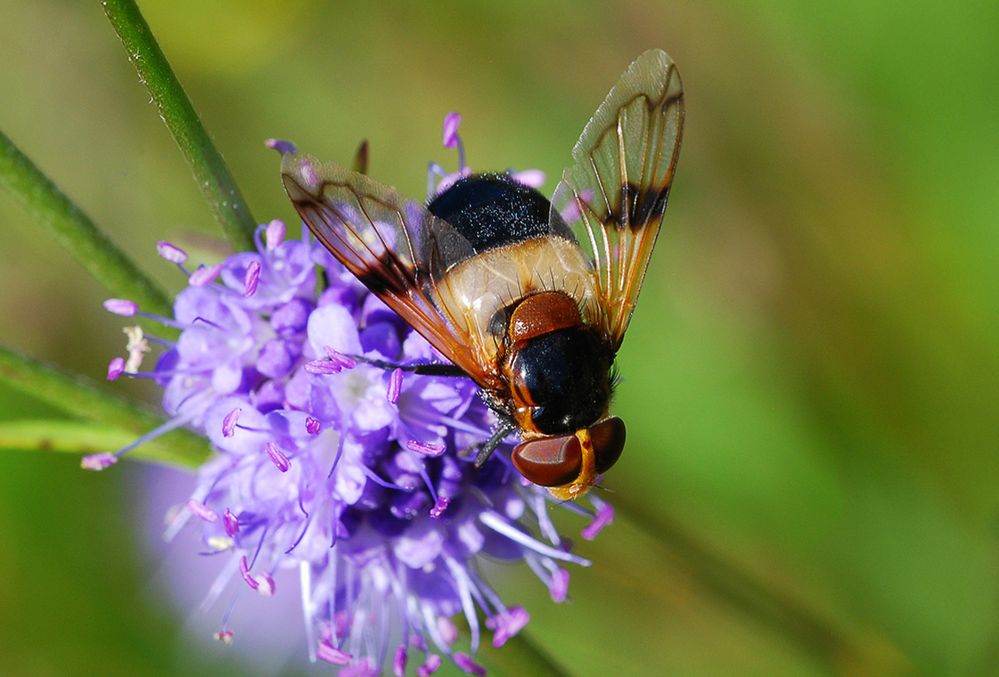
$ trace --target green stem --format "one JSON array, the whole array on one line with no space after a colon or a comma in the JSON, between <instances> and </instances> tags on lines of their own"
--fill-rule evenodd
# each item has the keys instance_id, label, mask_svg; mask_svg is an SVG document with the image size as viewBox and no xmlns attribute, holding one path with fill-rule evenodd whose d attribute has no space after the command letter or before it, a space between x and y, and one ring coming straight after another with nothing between
<instances>
[{"instance_id":1,"label":"green stem","mask_svg":"<svg viewBox=\"0 0 999 677\"><path fill-rule=\"evenodd\" d=\"M134 0L104 0L103 4L106 14L137 71L141 83L145 85L173 137L192 168L196 182L214 215L234 248L238 250L253 249L253 233L257 225L221 155L214 145L148 26Z\"/></svg>"},{"instance_id":2,"label":"green stem","mask_svg":"<svg viewBox=\"0 0 999 677\"><path fill-rule=\"evenodd\" d=\"M7 187L29 210L51 229L58 241L71 252L93 277L105 286L111 294L131 299L148 311L166 315L172 314L171 304L167 296L95 225L93 221L27 158L4 133L0 131L0 183Z\"/></svg>"},{"instance_id":3,"label":"green stem","mask_svg":"<svg viewBox=\"0 0 999 677\"><path fill-rule=\"evenodd\" d=\"M73 416L116 428L138 437L164 422L156 413L127 399L107 393L92 380L45 363L32 359L0 346L0 380L16 389L62 410ZM170 448L170 453L155 453L155 449L146 451L145 457L150 460L195 467L207 458L209 451L207 441L189 430L177 429L162 436L156 449Z\"/></svg>"},{"instance_id":4,"label":"green stem","mask_svg":"<svg viewBox=\"0 0 999 677\"><path fill-rule=\"evenodd\" d=\"M18 420L0 422L0 449L7 450L57 452L81 455L116 450L135 440L135 434L101 424L69 420ZM158 438L137 448L129 454L130 458L147 460L182 467L193 467L193 457L164 438Z\"/></svg>"}]
</instances>

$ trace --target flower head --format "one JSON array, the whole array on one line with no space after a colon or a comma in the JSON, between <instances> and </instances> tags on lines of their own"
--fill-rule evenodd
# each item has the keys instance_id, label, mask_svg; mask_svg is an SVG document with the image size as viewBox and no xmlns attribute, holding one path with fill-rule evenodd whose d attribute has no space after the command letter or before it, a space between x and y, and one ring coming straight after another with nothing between
<instances>
[{"instance_id":1,"label":"flower head","mask_svg":"<svg viewBox=\"0 0 999 677\"><path fill-rule=\"evenodd\" d=\"M509 463L509 445L502 446L481 469L474 466L475 446L489 438L496 420L469 379L407 375L404 365L440 360L433 348L303 233L303 240L286 240L284 224L276 220L258 229L256 251L233 254L217 265L189 269L181 249L161 242L158 251L187 275L188 284L176 297L173 318L154 318L122 299L107 303L110 312L151 317L181 330L176 342L144 337L165 348L151 371L141 372L142 351L112 362L108 376L150 377L163 387L163 406L172 419L137 442L184 424L205 433L216 454L199 469L189 500L174 514L168 536L184 528L197 529L206 548L232 560L221 580L210 587L210 600L242 589L266 596L287 594L300 596L306 621L304 630L311 658L343 667L341 674L377 674L383 667L401 675L411 663L418 674L432 674L446 657L469 675L485 672L473 658L485 629L499 647L529 623L527 610L507 604L479 572L477 562L484 557L527 563L557 602L567 599L568 563L588 565L557 532L548 515L554 502L545 490L525 483ZM589 538L610 519L609 506L596 499L593 512L573 503L566 508L596 518L585 534ZM283 569L297 570L300 591L277 588L274 575ZM112 465L120 453L94 455L84 466L96 470ZM237 641L224 618L215 636L226 643ZM451 117L444 144L458 146L456 117ZM451 618L463 615L470 635L462 639ZM431 190L456 176L437 172ZM400 365L385 369L372 363Z\"/></svg>"}]
</instances>

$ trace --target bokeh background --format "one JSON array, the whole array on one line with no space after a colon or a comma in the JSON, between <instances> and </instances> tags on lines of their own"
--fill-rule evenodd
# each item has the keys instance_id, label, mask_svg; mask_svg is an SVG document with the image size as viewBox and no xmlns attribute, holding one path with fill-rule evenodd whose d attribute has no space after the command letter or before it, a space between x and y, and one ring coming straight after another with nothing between
<instances>
[{"instance_id":1,"label":"bokeh background","mask_svg":"<svg viewBox=\"0 0 999 677\"><path fill-rule=\"evenodd\" d=\"M648 47L665 47L680 66L688 95L685 141L666 223L620 362L624 378L616 409L629 423L629 449L606 482L619 518L597 541L580 545L596 565L574 574L573 601L557 607L531 575L506 574L500 590L532 611L529 637L566 673L582 675L996 675L999 661L999 102L999 4L776 0L750 3L530 2L345 3L181 0L140 4L259 219L292 218L265 137L289 138L319 156L348 161L361 138L371 140L371 174L413 196L423 195L428 160L454 167L455 157L440 147L440 120L459 109L470 162L478 168L538 167L557 177L584 122L631 59ZM100 475L82 472L75 457L4 449L0 455L0 673L16 675L239 674L261 668L246 645L208 646L185 632L194 611L168 593L148 498L150 482L183 481L126 463ZM151 274L175 291L180 281L154 253L154 242L164 238L209 249L221 235L96 2L0 0L0 127ZM4 344L98 378L123 345L119 321L100 310L105 293L10 194L0 193L0 338ZM0 418L39 418L51 410L0 388ZM303 663L290 658L277 668L293 674ZM269 613L246 620L266 627Z\"/></svg>"}]
</instances>

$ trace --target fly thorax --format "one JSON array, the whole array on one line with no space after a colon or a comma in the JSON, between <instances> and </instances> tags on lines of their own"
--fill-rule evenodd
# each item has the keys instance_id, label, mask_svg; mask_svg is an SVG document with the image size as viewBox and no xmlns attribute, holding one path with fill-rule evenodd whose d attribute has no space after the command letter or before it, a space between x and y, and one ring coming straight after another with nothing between
<instances>
[{"instance_id":1,"label":"fly thorax","mask_svg":"<svg viewBox=\"0 0 999 677\"><path fill-rule=\"evenodd\" d=\"M565 434L589 426L606 414L611 394L610 370L613 359L613 352L595 329L584 325L553 331L516 344L506 357L505 374L508 380L515 405L515 418L525 431L549 435Z\"/></svg>"}]
</instances>

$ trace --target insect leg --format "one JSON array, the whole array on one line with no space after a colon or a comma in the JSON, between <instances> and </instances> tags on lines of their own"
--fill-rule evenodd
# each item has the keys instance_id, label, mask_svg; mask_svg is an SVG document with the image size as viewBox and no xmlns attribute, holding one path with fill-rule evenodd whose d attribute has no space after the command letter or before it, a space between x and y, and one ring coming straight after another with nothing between
<instances>
[{"instance_id":1,"label":"insect leg","mask_svg":"<svg viewBox=\"0 0 999 677\"><path fill-rule=\"evenodd\" d=\"M475 466L478 468L482 466L502 441L506 437L518 427L511 420L502 420L499 425L488 440L481 444L476 454L475 461Z\"/></svg>"},{"instance_id":2,"label":"insect leg","mask_svg":"<svg viewBox=\"0 0 999 677\"><path fill-rule=\"evenodd\" d=\"M458 366L451 364L431 363L403 365L385 361L368 358L363 356L351 355L352 358L382 369L389 370L399 369L403 371L420 375L455 377L468 377L468 374Z\"/></svg>"}]
</instances>

